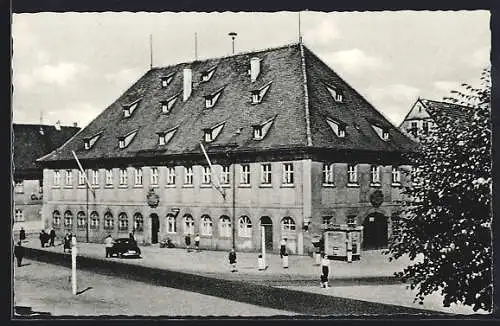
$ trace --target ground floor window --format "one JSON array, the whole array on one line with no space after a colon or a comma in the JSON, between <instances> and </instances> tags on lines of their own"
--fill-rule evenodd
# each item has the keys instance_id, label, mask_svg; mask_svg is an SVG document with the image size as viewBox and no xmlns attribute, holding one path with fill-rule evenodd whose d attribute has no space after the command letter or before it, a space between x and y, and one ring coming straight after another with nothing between
<instances>
[{"instance_id":1,"label":"ground floor window","mask_svg":"<svg viewBox=\"0 0 500 326\"><path fill-rule=\"evenodd\" d=\"M71 212L72 211L66 211L64 215L64 225L67 227L71 227L73 222L72 220L73 216Z\"/></svg>"},{"instance_id":2,"label":"ground floor window","mask_svg":"<svg viewBox=\"0 0 500 326\"><path fill-rule=\"evenodd\" d=\"M108 230L112 230L114 227L114 221L113 216L110 212L106 212L104 215L104 228Z\"/></svg>"},{"instance_id":3,"label":"ground floor window","mask_svg":"<svg viewBox=\"0 0 500 326\"><path fill-rule=\"evenodd\" d=\"M213 224L211 219L208 215L204 215L201 219L201 235L207 236L211 236L213 232Z\"/></svg>"},{"instance_id":4,"label":"ground floor window","mask_svg":"<svg viewBox=\"0 0 500 326\"><path fill-rule=\"evenodd\" d=\"M295 235L296 226L295 222L292 218L288 216L289 217L284 217L281 221L281 226L282 236L288 238L294 235Z\"/></svg>"},{"instance_id":5,"label":"ground floor window","mask_svg":"<svg viewBox=\"0 0 500 326\"><path fill-rule=\"evenodd\" d=\"M118 217L119 221L119 230L128 230L128 217L126 213L120 213Z\"/></svg>"},{"instance_id":6,"label":"ground floor window","mask_svg":"<svg viewBox=\"0 0 500 326\"><path fill-rule=\"evenodd\" d=\"M77 213L77 224L78 228L85 228L86 224L86 220L85 213L82 211L81 211Z\"/></svg>"},{"instance_id":7,"label":"ground floor window","mask_svg":"<svg viewBox=\"0 0 500 326\"><path fill-rule=\"evenodd\" d=\"M238 231L238 235L241 237L251 237L252 235L252 223L249 217L247 216L241 216L239 219Z\"/></svg>"},{"instance_id":8,"label":"ground floor window","mask_svg":"<svg viewBox=\"0 0 500 326\"><path fill-rule=\"evenodd\" d=\"M222 216L219 221L219 233L220 237L231 237L231 221L229 217L227 216Z\"/></svg>"},{"instance_id":9,"label":"ground floor window","mask_svg":"<svg viewBox=\"0 0 500 326\"><path fill-rule=\"evenodd\" d=\"M144 227L144 220L142 214L138 213L137 212L134 216L134 225L135 231L142 232Z\"/></svg>"},{"instance_id":10,"label":"ground floor window","mask_svg":"<svg viewBox=\"0 0 500 326\"><path fill-rule=\"evenodd\" d=\"M61 219L60 212L56 210L56 211L53 212L53 225L56 226L60 226L61 222Z\"/></svg>"},{"instance_id":11,"label":"ground floor window","mask_svg":"<svg viewBox=\"0 0 500 326\"><path fill-rule=\"evenodd\" d=\"M192 216L190 215L185 215L184 218L184 234L194 234L194 220Z\"/></svg>"},{"instance_id":12,"label":"ground floor window","mask_svg":"<svg viewBox=\"0 0 500 326\"><path fill-rule=\"evenodd\" d=\"M97 229L99 226L99 217L97 212L93 211L90 215L90 228L95 229Z\"/></svg>"},{"instance_id":13,"label":"ground floor window","mask_svg":"<svg viewBox=\"0 0 500 326\"><path fill-rule=\"evenodd\" d=\"M20 209L16 209L15 212L15 220L16 222L20 222L24 221L24 212Z\"/></svg>"},{"instance_id":14,"label":"ground floor window","mask_svg":"<svg viewBox=\"0 0 500 326\"><path fill-rule=\"evenodd\" d=\"M176 221L175 216L174 216L170 214L166 216L167 220L167 233L176 233Z\"/></svg>"}]
</instances>

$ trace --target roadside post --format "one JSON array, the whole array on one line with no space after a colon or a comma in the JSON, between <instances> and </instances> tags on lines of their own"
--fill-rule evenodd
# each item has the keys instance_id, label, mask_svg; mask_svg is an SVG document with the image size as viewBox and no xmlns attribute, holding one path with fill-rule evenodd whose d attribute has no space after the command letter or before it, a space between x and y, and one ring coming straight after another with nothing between
<instances>
[{"instance_id":1,"label":"roadside post","mask_svg":"<svg viewBox=\"0 0 500 326\"><path fill-rule=\"evenodd\" d=\"M72 260L72 279L71 277L72 283L72 291L73 295L77 295L77 286L76 271L76 267L77 247L77 243L76 236L72 236L72 248L71 252Z\"/></svg>"},{"instance_id":2,"label":"roadside post","mask_svg":"<svg viewBox=\"0 0 500 326\"><path fill-rule=\"evenodd\" d=\"M346 244L347 249L347 261L348 263L352 263L352 241L350 236L350 232L347 232L346 237L347 246Z\"/></svg>"},{"instance_id":3,"label":"roadside post","mask_svg":"<svg viewBox=\"0 0 500 326\"><path fill-rule=\"evenodd\" d=\"M261 250L262 252L260 256L262 256L258 258L258 270L264 270L266 269L265 244L265 228L263 225L261 228Z\"/></svg>"}]
</instances>

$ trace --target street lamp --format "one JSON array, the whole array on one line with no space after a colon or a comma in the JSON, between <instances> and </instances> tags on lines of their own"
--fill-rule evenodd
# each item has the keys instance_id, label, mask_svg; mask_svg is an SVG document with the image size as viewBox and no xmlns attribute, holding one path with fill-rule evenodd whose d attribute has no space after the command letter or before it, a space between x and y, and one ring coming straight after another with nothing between
<instances>
[{"instance_id":1,"label":"street lamp","mask_svg":"<svg viewBox=\"0 0 500 326\"><path fill-rule=\"evenodd\" d=\"M238 34L234 32L231 32L227 34L232 38L232 54L234 54L234 42L235 38L237 35Z\"/></svg>"}]
</instances>

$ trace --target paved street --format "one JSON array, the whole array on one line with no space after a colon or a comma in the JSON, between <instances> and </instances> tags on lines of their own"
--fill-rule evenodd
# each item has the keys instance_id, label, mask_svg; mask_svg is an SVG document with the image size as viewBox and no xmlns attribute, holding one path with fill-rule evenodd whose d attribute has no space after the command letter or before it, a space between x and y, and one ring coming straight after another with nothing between
<instances>
[{"instance_id":1,"label":"paved street","mask_svg":"<svg viewBox=\"0 0 500 326\"><path fill-rule=\"evenodd\" d=\"M84 292L76 296L72 296L70 278L71 272L69 268L27 260L21 268L15 267L15 277L14 288L16 306L30 306L34 311L49 312L53 315L77 315L82 316L89 315L111 315L190 316L258 316L291 315L295 314L290 312L262 307L206 295L138 282L79 270L78 275L78 290Z\"/></svg>"}]
</instances>

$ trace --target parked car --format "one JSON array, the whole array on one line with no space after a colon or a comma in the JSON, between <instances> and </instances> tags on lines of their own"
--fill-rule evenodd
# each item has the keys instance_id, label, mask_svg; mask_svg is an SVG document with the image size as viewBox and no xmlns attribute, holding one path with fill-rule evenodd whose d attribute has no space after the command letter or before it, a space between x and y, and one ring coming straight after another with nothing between
<instances>
[{"instance_id":1,"label":"parked car","mask_svg":"<svg viewBox=\"0 0 500 326\"><path fill-rule=\"evenodd\" d=\"M114 240L114 243L112 248L111 249L111 256L117 256L121 258L124 257L133 256L138 257L141 255L141 251L137 244L137 242L128 238L119 238Z\"/></svg>"}]
</instances>

